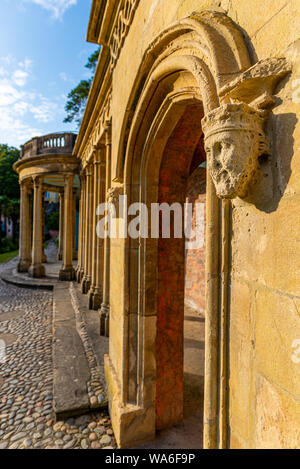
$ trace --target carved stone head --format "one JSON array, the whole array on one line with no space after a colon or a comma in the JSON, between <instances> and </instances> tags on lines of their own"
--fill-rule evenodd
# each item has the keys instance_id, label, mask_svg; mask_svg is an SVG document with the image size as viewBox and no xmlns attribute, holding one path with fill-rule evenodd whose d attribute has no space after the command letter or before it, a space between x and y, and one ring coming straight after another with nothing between
<instances>
[{"instance_id":1,"label":"carved stone head","mask_svg":"<svg viewBox=\"0 0 300 469\"><path fill-rule=\"evenodd\" d=\"M205 116L202 121L202 126L205 137L205 145L207 156L208 169L215 185L217 194L220 198L228 198L245 197L248 185L255 173L258 165L258 158L263 154L269 154L269 149L263 128L265 119L264 114L245 104L226 104L214 110Z\"/></svg>"}]
</instances>

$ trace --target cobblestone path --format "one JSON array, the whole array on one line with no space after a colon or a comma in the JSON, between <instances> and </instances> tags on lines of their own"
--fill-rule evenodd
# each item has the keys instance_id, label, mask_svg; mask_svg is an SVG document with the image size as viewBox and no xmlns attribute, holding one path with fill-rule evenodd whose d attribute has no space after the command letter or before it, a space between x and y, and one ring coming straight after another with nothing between
<instances>
[{"instance_id":1,"label":"cobblestone path","mask_svg":"<svg viewBox=\"0 0 300 469\"><path fill-rule=\"evenodd\" d=\"M78 417L55 423L52 407L52 306L52 292L23 289L8 285L0 280L0 346L4 344L6 357L4 362L0 364L0 449L24 449L28 448L45 449L111 449L115 447L115 442L108 414L104 411Z\"/></svg>"}]
</instances>

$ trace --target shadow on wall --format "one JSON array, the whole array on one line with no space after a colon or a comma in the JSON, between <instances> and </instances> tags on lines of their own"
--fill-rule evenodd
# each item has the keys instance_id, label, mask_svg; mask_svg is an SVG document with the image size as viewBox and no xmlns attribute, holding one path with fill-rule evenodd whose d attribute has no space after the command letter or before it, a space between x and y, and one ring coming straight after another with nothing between
<instances>
[{"instance_id":1,"label":"shadow on wall","mask_svg":"<svg viewBox=\"0 0 300 469\"><path fill-rule=\"evenodd\" d=\"M249 193L245 200L250 203L254 204L258 210L268 213L271 213L277 210L280 201L284 194L291 176L291 164L294 153L294 140L293 136L296 125L298 121L295 113L286 113L277 115L271 114L268 121L267 135L271 136L271 156L266 158L260 158L259 167L256 180L250 188Z\"/></svg>"}]
</instances>

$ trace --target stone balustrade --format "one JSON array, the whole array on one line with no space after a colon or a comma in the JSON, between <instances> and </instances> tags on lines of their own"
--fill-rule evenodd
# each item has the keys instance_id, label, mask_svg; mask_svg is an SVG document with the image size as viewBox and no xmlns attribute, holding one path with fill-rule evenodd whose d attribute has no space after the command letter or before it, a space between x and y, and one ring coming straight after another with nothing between
<instances>
[{"instance_id":1,"label":"stone balustrade","mask_svg":"<svg viewBox=\"0 0 300 469\"><path fill-rule=\"evenodd\" d=\"M72 154L76 139L77 135L72 133L55 133L40 137L36 137L32 139L21 147L20 159L31 158L39 155L52 154Z\"/></svg>"}]
</instances>

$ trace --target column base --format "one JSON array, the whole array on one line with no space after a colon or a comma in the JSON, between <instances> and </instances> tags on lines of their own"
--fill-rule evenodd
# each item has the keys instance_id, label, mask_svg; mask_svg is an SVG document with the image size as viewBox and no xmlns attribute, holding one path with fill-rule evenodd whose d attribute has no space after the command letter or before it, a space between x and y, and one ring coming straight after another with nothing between
<instances>
[{"instance_id":1,"label":"column base","mask_svg":"<svg viewBox=\"0 0 300 469\"><path fill-rule=\"evenodd\" d=\"M100 335L104 337L109 337L109 320L110 308L108 304L102 303L100 311Z\"/></svg>"},{"instance_id":2,"label":"column base","mask_svg":"<svg viewBox=\"0 0 300 469\"><path fill-rule=\"evenodd\" d=\"M42 263L47 263L48 261L47 257L45 253L43 253L42 258Z\"/></svg>"},{"instance_id":3,"label":"column base","mask_svg":"<svg viewBox=\"0 0 300 469\"><path fill-rule=\"evenodd\" d=\"M31 265L31 260L20 260L17 267L17 271L20 273L24 273L28 272Z\"/></svg>"},{"instance_id":4,"label":"column base","mask_svg":"<svg viewBox=\"0 0 300 469\"><path fill-rule=\"evenodd\" d=\"M78 266L77 270L76 271L76 279L78 283L81 283L82 273L82 269Z\"/></svg>"},{"instance_id":5,"label":"column base","mask_svg":"<svg viewBox=\"0 0 300 469\"><path fill-rule=\"evenodd\" d=\"M62 268L59 273L59 280L64 281L73 281L75 278L75 271L73 267L69 267L67 268Z\"/></svg>"},{"instance_id":6,"label":"column base","mask_svg":"<svg viewBox=\"0 0 300 469\"><path fill-rule=\"evenodd\" d=\"M46 276L45 269L45 267L41 264L37 264L35 265L31 265L28 271L29 276L35 278L42 278Z\"/></svg>"},{"instance_id":7,"label":"column base","mask_svg":"<svg viewBox=\"0 0 300 469\"><path fill-rule=\"evenodd\" d=\"M63 254L62 253L58 253L57 258L58 261L62 261L63 259Z\"/></svg>"},{"instance_id":8,"label":"column base","mask_svg":"<svg viewBox=\"0 0 300 469\"><path fill-rule=\"evenodd\" d=\"M97 311L101 307L103 300L103 293L92 289L89 292L89 309Z\"/></svg>"},{"instance_id":9,"label":"column base","mask_svg":"<svg viewBox=\"0 0 300 469\"><path fill-rule=\"evenodd\" d=\"M85 276L84 276L81 281L81 290L83 294L87 294L89 292L91 285L91 279L89 277Z\"/></svg>"},{"instance_id":10,"label":"column base","mask_svg":"<svg viewBox=\"0 0 300 469\"><path fill-rule=\"evenodd\" d=\"M109 356L105 355L104 365L106 382L108 387L109 401L109 411L115 436L119 448L123 449L136 447L142 444L155 439L156 429L156 422L155 403L144 408L135 405L127 404L125 407L121 398L121 391L119 381L116 376L116 373L110 360Z\"/></svg>"},{"instance_id":11,"label":"column base","mask_svg":"<svg viewBox=\"0 0 300 469\"><path fill-rule=\"evenodd\" d=\"M78 256L77 252L74 252L73 255L73 260L78 260Z\"/></svg>"}]
</instances>

